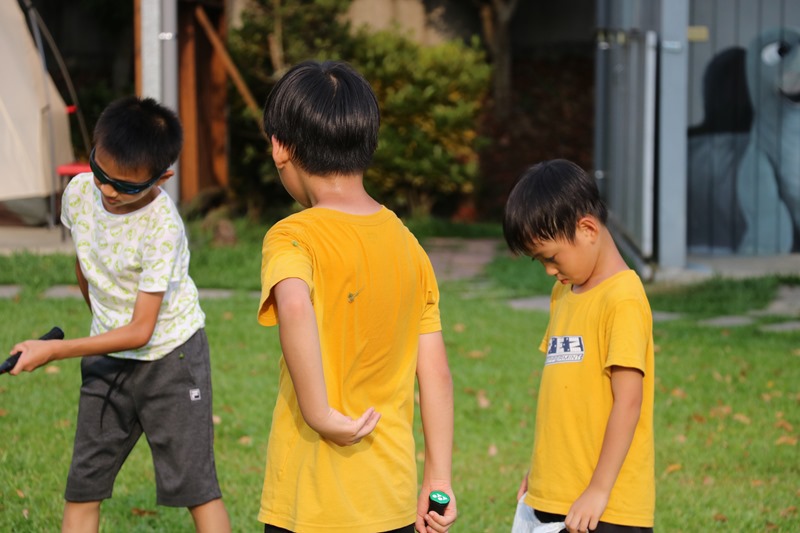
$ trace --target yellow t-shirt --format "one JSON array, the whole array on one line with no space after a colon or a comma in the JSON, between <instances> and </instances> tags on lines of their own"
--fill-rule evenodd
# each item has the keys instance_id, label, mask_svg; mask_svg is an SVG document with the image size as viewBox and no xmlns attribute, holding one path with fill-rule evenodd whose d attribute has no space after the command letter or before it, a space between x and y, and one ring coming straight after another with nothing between
<instances>
[{"instance_id":1,"label":"yellow t-shirt","mask_svg":"<svg viewBox=\"0 0 800 533\"><path fill-rule=\"evenodd\" d=\"M601 521L619 525L653 527L655 497L653 420L654 364L651 310L641 282L633 270L618 273L585 293L574 294L570 285L556 284L551 295L550 320L540 348L546 355L538 399L533 453L525 503L537 510L564 515L587 486L596 467L613 401L610 377L611 365L639 369L644 373L641 413L630 448L612 491Z\"/></svg>"},{"instance_id":2,"label":"yellow t-shirt","mask_svg":"<svg viewBox=\"0 0 800 533\"><path fill-rule=\"evenodd\" d=\"M277 317L271 290L282 279L299 278L308 283L317 320L329 405L350 416L359 416L372 405L382 416L375 431L355 446L340 447L324 440L304 422L283 356L280 361L279 393L273 413L259 521L298 532L323 532L373 533L407 526L416 520L417 478L413 426L415 376L420 334L441 330L438 304L439 293L431 263L418 242L392 211L384 208L372 215L358 216L321 208L311 208L289 217L270 228L263 242L262 293L257 320L264 326L276 325Z\"/></svg>"}]
</instances>

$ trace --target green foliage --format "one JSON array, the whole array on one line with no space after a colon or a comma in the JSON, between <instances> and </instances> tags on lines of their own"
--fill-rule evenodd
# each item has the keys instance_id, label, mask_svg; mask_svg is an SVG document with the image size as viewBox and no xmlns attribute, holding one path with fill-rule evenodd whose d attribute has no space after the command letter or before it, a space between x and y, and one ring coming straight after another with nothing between
<instances>
[{"instance_id":1,"label":"green foliage","mask_svg":"<svg viewBox=\"0 0 800 533\"><path fill-rule=\"evenodd\" d=\"M343 16L351 0L295 0L279 2L277 11L273 0L250 0L242 14L242 25L231 31L228 38L229 49L255 99L262 105L280 73L277 66L272 64L270 37L281 46L285 65L290 65L309 58L319 57L327 51L336 49L339 43L349 40L350 27ZM282 188L270 157L268 144L260 131L261 117L253 115L235 89L228 90L231 111L229 122L231 140L230 147L230 185L236 201L252 215L259 215L269 206L283 206L291 204L291 198ZM278 21L283 38L279 39L275 29ZM272 47L273 55L278 47Z\"/></svg>"},{"instance_id":2,"label":"green foliage","mask_svg":"<svg viewBox=\"0 0 800 533\"><path fill-rule=\"evenodd\" d=\"M275 34L275 20L281 19L285 64L289 66L308 58L344 60L354 65L374 87L381 110L380 140L372 165L365 177L366 186L379 200L396 211L427 215L437 201L472 193L478 177L478 151L482 141L477 134L477 119L489 84L490 67L477 40L468 44L453 41L434 46L421 46L396 30L371 33L364 28L354 32L342 16L350 2L346 0L312 0L285 2L276 14L270 0L252 1L243 15L243 25L230 33L229 48L256 100L263 102L280 74L270 60L269 36ZM281 187L268 152L267 143L258 129L257 120L245 106L235 91L231 91L231 185L235 196L251 213L263 211L266 206L287 205L292 201Z\"/></svg>"},{"instance_id":3,"label":"green foliage","mask_svg":"<svg viewBox=\"0 0 800 533\"><path fill-rule=\"evenodd\" d=\"M468 44L453 40L434 46L422 46L395 31L369 32L361 29L355 37L349 59L371 83L379 101L382 118L379 144L372 166L366 175L366 180L378 197L396 209L416 215L429 215L435 202L442 197L472 193L478 176L478 150L481 141L477 131L478 117L489 82L491 70L477 39Z\"/></svg>"}]
</instances>

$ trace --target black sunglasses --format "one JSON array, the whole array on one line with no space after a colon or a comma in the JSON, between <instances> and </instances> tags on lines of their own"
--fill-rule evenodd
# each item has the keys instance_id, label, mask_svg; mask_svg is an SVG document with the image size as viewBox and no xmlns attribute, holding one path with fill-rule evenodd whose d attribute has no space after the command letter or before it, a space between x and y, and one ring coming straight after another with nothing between
<instances>
[{"instance_id":1,"label":"black sunglasses","mask_svg":"<svg viewBox=\"0 0 800 533\"><path fill-rule=\"evenodd\" d=\"M122 194L137 194L153 186L163 175L166 171L166 169L144 183L135 183L113 179L106 174L95 161L95 148L92 148L89 157L89 162L91 170L97 180L102 184L110 185L118 192Z\"/></svg>"}]
</instances>

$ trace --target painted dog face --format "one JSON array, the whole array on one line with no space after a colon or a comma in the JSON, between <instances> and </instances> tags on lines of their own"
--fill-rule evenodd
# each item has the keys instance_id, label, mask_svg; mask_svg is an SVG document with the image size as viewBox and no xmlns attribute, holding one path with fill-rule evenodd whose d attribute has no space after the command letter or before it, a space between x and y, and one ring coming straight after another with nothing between
<instances>
[{"instance_id":1,"label":"painted dog face","mask_svg":"<svg viewBox=\"0 0 800 533\"><path fill-rule=\"evenodd\" d=\"M751 77L755 74L760 83L762 90L766 89L772 94L774 90L783 97L795 103L800 103L800 32L787 28L780 28L765 32L755 39L750 48L751 56L748 62L749 73Z\"/></svg>"}]
</instances>

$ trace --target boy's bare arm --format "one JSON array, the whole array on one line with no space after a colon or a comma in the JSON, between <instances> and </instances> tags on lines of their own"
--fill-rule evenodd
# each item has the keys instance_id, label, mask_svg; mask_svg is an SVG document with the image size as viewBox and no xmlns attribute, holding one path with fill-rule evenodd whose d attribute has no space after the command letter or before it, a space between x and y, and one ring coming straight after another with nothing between
<instances>
[{"instance_id":1,"label":"boy's bare arm","mask_svg":"<svg viewBox=\"0 0 800 533\"><path fill-rule=\"evenodd\" d=\"M324 377L319 336L314 309L310 297L308 285L298 278L288 278L277 283L272 290L274 296L278 319L280 341L283 353L296 393L300 409L306 423L323 437L340 446L355 444L374 429L380 417L371 406L356 421L329 406Z\"/></svg>"},{"instance_id":2,"label":"boy's bare arm","mask_svg":"<svg viewBox=\"0 0 800 533\"><path fill-rule=\"evenodd\" d=\"M73 339L41 341L37 340L27 340L13 347L11 353L22 352L19 361L10 374L15 375L23 371L31 371L51 361L68 358L112 353L139 348L147 344L154 331L164 292L154 293L138 292L131 321L123 326L98 335Z\"/></svg>"},{"instance_id":3,"label":"boy's bare arm","mask_svg":"<svg viewBox=\"0 0 800 533\"><path fill-rule=\"evenodd\" d=\"M565 520L568 531L584 531L595 528L608 502L609 496L630 447L640 415L643 395L643 375L639 369L613 366L611 370L611 386L614 399L597 465L589 485L573 504Z\"/></svg>"},{"instance_id":4,"label":"boy's bare arm","mask_svg":"<svg viewBox=\"0 0 800 533\"><path fill-rule=\"evenodd\" d=\"M425 461L421 493L419 497L416 528L420 531L427 532L425 520L428 504L428 494L433 490L441 490L447 493L451 499L443 517L431 517L426 521L431 531L446 531L457 517L456 499L451 486L451 474L454 419L453 385L444 342L441 332L422 334L419 340L419 351L417 367L417 378L419 386L421 416L425 447Z\"/></svg>"}]
</instances>

